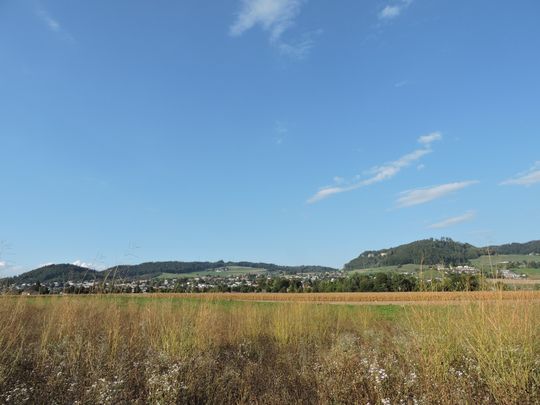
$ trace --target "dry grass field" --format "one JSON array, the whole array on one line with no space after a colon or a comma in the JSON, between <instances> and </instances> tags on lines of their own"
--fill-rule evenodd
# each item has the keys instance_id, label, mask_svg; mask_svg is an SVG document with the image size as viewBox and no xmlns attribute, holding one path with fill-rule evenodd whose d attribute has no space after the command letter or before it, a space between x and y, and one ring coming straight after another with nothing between
<instances>
[{"instance_id":1,"label":"dry grass field","mask_svg":"<svg viewBox=\"0 0 540 405\"><path fill-rule=\"evenodd\" d=\"M431 303L430 304L455 302L488 301L498 300L540 301L540 291L475 291L471 292L397 292L375 293L286 293L222 293L188 294L179 295L171 294L167 296L185 297L214 300L229 300L271 302L277 301L282 302L302 302L368 304L394 303L405 304Z\"/></svg>"},{"instance_id":2,"label":"dry grass field","mask_svg":"<svg viewBox=\"0 0 540 405\"><path fill-rule=\"evenodd\" d=\"M540 404L540 306L538 292L505 292L501 293L468 293L366 294L248 294L204 295L0 297L0 403L115 404L201 404L315 404ZM356 303L374 299L382 303L412 301L420 302L452 301L451 305L347 305L326 305L319 302ZM271 300L285 300L298 302L265 302Z\"/></svg>"},{"instance_id":3,"label":"dry grass field","mask_svg":"<svg viewBox=\"0 0 540 405\"><path fill-rule=\"evenodd\" d=\"M532 290L536 290L539 291L540 283L540 279L492 279L491 283L501 283L505 284L511 288L518 288L523 289L524 287L528 287Z\"/></svg>"}]
</instances>

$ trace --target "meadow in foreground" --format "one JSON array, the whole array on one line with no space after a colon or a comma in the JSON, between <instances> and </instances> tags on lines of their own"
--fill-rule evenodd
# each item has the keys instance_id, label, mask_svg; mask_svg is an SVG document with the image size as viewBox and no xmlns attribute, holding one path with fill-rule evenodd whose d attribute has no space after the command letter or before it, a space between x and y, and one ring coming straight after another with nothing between
<instances>
[{"instance_id":1,"label":"meadow in foreground","mask_svg":"<svg viewBox=\"0 0 540 405\"><path fill-rule=\"evenodd\" d=\"M158 404L181 403L234 403L429 404L433 403L450 404L532 404L540 402L540 302L525 294L521 299L464 302L448 305L386 305L374 306L291 303L241 302L210 298L182 298L178 296L103 296L5 297L0 300L0 403L69 403L90 404L153 403Z\"/></svg>"}]
</instances>

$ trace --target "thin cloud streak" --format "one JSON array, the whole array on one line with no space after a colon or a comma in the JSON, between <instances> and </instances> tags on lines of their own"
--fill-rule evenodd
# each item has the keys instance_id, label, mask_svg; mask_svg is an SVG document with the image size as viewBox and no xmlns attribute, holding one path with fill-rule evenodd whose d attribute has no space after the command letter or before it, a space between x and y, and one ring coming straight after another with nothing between
<instances>
[{"instance_id":1,"label":"thin cloud streak","mask_svg":"<svg viewBox=\"0 0 540 405\"><path fill-rule=\"evenodd\" d=\"M397 201L397 206L401 208L422 204L441 198L449 194L478 183L478 181L464 181L462 182L457 182L444 184L432 187L411 190L400 193L400 196Z\"/></svg>"},{"instance_id":2,"label":"thin cloud streak","mask_svg":"<svg viewBox=\"0 0 540 405\"><path fill-rule=\"evenodd\" d=\"M311 50L315 45L315 38L322 34L323 30L314 30L316 31L307 32L302 35L299 40L293 41L285 42L281 40L274 44L282 55L288 56L296 59L301 60L307 57Z\"/></svg>"},{"instance_id":3,"label":"thin cloud streak","mask_svg":"<svg viewBox=\"0 0 540 405\"><path fill-rule=\"evenodd\" d=\"M379 18L384 19L391 19L397 17L401 12L401 7L397 6L387 6L379 13Z\"/></svg>"},{"instance_id":4,"label":"thin cloud streak","mask_svg":"<svg viewBox=\"0 0 540 405\"><path fill-rule=\"evenodd\" d=\"M408 80L404 80L399 82L398 82L394 84L394 87L399 88L406 86L410 83L409 82Z\"/></svg>"},{"instance_id":5,"label":"thin cloud streak","mask_svg":"<svg viewBox=\"0 0 540 405\"><path fill-rule=\"evenodd\" d=\"M540 161L537 161L528 171L520 173L513 178L507 180L500 183L500 185L513 185L530 186L540 182Z\"/></svg>"},{"instance_id":6,"label":"thin cloud streak","mask_svg":"<svg viewBox=\"0 0 540 405\"><path fill-rule=\"evenodd\" d=\"M329 186L321 188L318 192L307 200L307 204L312 204L336 194L350 191L384 181L390 179L399 173L403 169L409 166L414 162L426 155L432 153L431 143L442 139L442 135L438 132L419 137L418 141L423 147L403 156L396 160L383 165L374 167L368 172L372 177L344 186Z\"/></svg>"},{"instance_id":7,"label":"thin cloud streak","mask_svg":"<svg viewBox=\"0 0 540 405\"><path fill-rule=\"evenodd\" d=\"M230 34L233 36L239 36L257 25L261 25L263 29L270 32L270 39L274 41L279 39L284 32L293 24L294 19L298 14L303 1L299 0L243 0L241 10L235 22L230 28Z\"/></svg>"},{"instance_id":8,"label":"thin cloud streak","mask_svg":"<svg viewBox=\"0 0 540 405\"><path fill-rule=\"evenodd\" d=\"M46 10L42 9L37 9L36 12L37 16L41 19L50 30L54 32L59 32L61 31L61 27L58 21L53 18Z\"/></svg>"},{"instance_id":9,"label":"thin cloud streak","mask_svg":"<svg viewBox=\"0 0 540 405\"><path fill-rule=\"evenodd\" d=\"M435 132L430 134L419 137L418 141L420 144L429 145L434 142L436 141L440 141L442 139L442 135L438 132Z\"/></svg>"},{"instance_id":10,"label":"thin cloud streak","mask_svg":"<svg viewBox=\"0 0 540 405\"><path fill-rule=\"evenodd\" d=\"M448 218L442 221L432 224L427 227L430 229L440 229L445 228L473 220L476 216L476 213L473 211L469 211L465 213L465 214L453 217Z\"/></svg>"},{"instance_id":11,"label":"thin cloud streak","mask_svg":"<svg viewBox=\"0 0 540 405\"><path fill-rule=\"evenodd\" d=\"M242 5L235 22L231 26L229 30L229 34L234 37L240 36L256 26L260 26L265 31L269 33L269 40L270 44L278 49L280 53L299 59L303 59L309 52L314 45L316 36L323 32L320 30L304 33L298 41L284 41L282 37L287 30L294 25L295 20L299 13L302 6L307 0L242 0Z\"/></svg>"},{"instance_id":12,"label":"thin cloud streak","mask_svg":"<svg viewBox=\"0 0 540 405\"><path fill-rule=\"evenodd\" d=\"M413 0L403 0L397 4L387 5L380 11L378 16L380 20L391 20L397 17L408 7L409 7Z\"/></svg>"},{"instance_id":13,"label":"thin cloud streak","mask_svg":"<svg viewBox=\"0 0 540 405\"><path fill-rule=\"evenodd\" d=\"M51 16L51 14L46 10L42 8L35 9L35 13L37 16L45 25L50 31L58 35L64 39L70 42L75 43L76 41L74 37L70 33L64 29L58 20Z\"/></svg>"},{"instance_id":14,"label":"thin cloud streak","mask_svg":"<svg viewBox=\"0 0 540 405\"><path fill-rule=\"evenodd\" d=\"M278 121L276 122L275 135L275 143L278 145L282 145L285 140L289 131L285 123L281 122L282 121Z\"/></svg>"}]
</instances>

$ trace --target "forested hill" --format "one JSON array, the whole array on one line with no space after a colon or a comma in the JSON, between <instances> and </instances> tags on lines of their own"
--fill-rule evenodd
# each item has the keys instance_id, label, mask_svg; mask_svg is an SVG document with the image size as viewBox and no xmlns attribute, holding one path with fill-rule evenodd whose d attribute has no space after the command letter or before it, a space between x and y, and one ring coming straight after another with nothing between
<instances>
[{"instance_id":1,"label":"forested hill","mask_svg":"<svg viewBox=\"0 0 540 405\"><path fill-rule=\"evenodd\" d=\"M180 276L233 268L241 268L248 272L253 270L262 270L271 273L280 273L289 274L302 273L333 272L337 269L321 266L284 266L267 263L241 262L191 262L169 261L167 262L151 262L134 265L120 265L102 271L98 271L70 264L54 264L45 266L2 281L4 283L32 283L103 280L111 278L128 280L158 277L163 274L176 274ZM540 254L540 240L523 243L513 243L488 247L476 247L470 244L457 242L447 238L421 240L391 248L373 251L366 251L345 265L346 270L422 263L427 266L439 264L452 265L464 264L485 254L516 255L521 255L533 253Z\"/></svg>"},{"instance_id":2,"label":"forested hill","mask_svg":"<svg viewBox=\"0 0 540 405\"><path fill-rule=\"evenodd\" d=\"M72 281L77 282L85 280L90 280L99 279L103 276L100 272L71 264L51 264L22 274L11 279L9 279L18 284L26 283L31 284L38 282L42 283L45 282L61 282Z\"/></svg>"},{"instance_id":3,"label":"forested hill","mask_svg":"<svg viewBox=\"0 0 540 405\"><path fill-rule=\"evenodd\" d=\"M233 268L245 268L248 272L252 269L263 270L273 273L283 273L290 274L311 272L333 272L337 269L321 266L284 266L267 263L239 262L190 262L170 261L168 262L151 262L134 265L118 265L102 271L98 271L70 264L51 264L8 279L3 279L4 282L21 284L26 283L31 284L39 282L61 282L72 281L77 282L84 281L103 280L111 278L126 280L158 277L163 274L172 274L185 275L221 269Z\"/></svg>"},{"instance_id":4,"label":"forested hill","mask_svg":"<svg viewBox=\"0 0 540 405\"><path fill-rule=\"evenodd\" d=\"M413 264L436 265L436 264L457 265L464 264L471 260L488 253L493 254L519 254L540 253L540 241L534 241L526 243L514 243L498 246L479 248L467 243L460 243L448 238L440 239L429 239L417 241L391 248L374 251L366 251L345 265L346 270Z\"/></svg>"},{"instance_id":5,"label":"forested hill","mask_svg":"<svg viewBox=\"0 0 540 405\"><path fill-rule=\"evenodd\" d=\"M401 265L413 263L418 264L434 265L439 263L456 264L462 264L481 255L481 250L469 244L457 242L447 238L439 239L426 239L395 247L376 251L366 251L345 265L345 269L358 269L376 267Z\"/></svg>"},{"instance_id":6,"label":"forested hill","mask_svg":"<svg viewBox=\"0 0 540 405\"><path fill-rule=\"evenodd\" d=\"M242 261L240 262L226 262L222 261L214 262L188 262L171 261L167 262L150 262L134 265L123 265L113 267L104 271L104 273L114 273L122 277L133 278L151 278L164 273L169 274L178 274L178 275L208 271L233 267L239 267L265 270L269 272L281 272L289 274L308 272L327 272L336 271L336 269L322 266L284 266L267 263L258 263Z\"/></svg>"},{"instance_id":7,"label":"forested hill","mask_svg":"<svg viewBox=\"0 0 540 405\"><path fill-rule=\"evenodd\" d=\"M503 255L510 255L514 254L519 255L527 255L531 253L535 253L540 254L540 240L536 240L525 243L513 243L497 246L490 248L492 252Z\"/></svg>"}]
</instances>

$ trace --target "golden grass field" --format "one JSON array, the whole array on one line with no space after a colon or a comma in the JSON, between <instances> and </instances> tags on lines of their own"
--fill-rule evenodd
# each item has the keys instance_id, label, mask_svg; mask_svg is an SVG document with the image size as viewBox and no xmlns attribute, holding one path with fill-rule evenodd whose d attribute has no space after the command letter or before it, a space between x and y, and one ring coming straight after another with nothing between
<instances>
[{"instance_id":1,"label":"golden grass field","mask_svg":"<svg viewBox=\"0 0 540 405\"><path fill-rule=\"evenodd\" d=\"M471 301L510 300L522 300L540 301L540 291L473 291L471 292L396 292L374 293L292 293L217 293L185 294L179 295L171 294L167 296L185 297L216 300L229 300L271 302L275 301L288 302L351 303L363 303L367 304L388 303L413 304L418 303L439 303Z\"/></svg>"},{"instance_id":2,"label":"golden grass field","mask_svg":"<svg viewBox=\"0 0 540 405\"><path fill-rule=\"evenodd\" d=\"M261 294L135 295L0 297L0 403L117 404L213 403L218 404L540 404L540 305L538 292L479 293L345 294ZM375 300L380 305L347 305ZM345 305L327 305L321 302L341 302Z\"/></svg>"}]
</instances>

